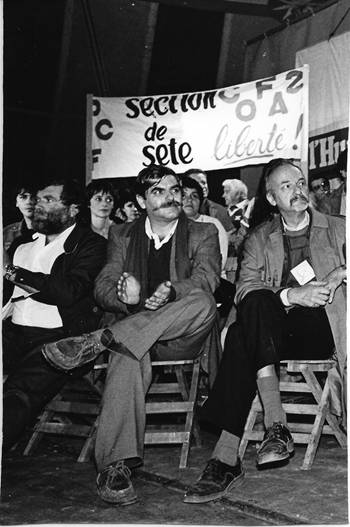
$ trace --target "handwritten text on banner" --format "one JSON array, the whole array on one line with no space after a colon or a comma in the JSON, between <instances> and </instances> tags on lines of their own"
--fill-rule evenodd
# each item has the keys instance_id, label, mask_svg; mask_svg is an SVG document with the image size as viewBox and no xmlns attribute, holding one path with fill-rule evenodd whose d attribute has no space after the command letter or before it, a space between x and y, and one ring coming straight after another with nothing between
<instances>
[{"instance_id":1,"label":"handwritten text on banner","mask_svg":"<svg viewBox=\"0 0 350 527\"><path fill-rule=\"evenodd\" d=\"M307 115L306 106L308 102L308 67L304 66L265 79L211 91L180 94L139 97L93 98L92 149L93 179L115 177L133 177L143 168L153 163L165 165L179 172L195 167L207 170L266 163L273 158L280 157L302 158L302 149L306 143L307 123L303 123L303 116Z\"/></svg>"}]
</instances>

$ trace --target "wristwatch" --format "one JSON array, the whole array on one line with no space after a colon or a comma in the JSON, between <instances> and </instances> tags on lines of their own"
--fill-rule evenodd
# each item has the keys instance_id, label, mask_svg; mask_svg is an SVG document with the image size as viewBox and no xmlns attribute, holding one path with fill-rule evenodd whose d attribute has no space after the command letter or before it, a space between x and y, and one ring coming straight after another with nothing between
<instances>
[{"instance_id":1,"label":"wristwatch","mask_svg":"<svg viewBox=\"0 0 350 527\"><path fill-rule=\"evenodd\" d=\"M18 269L18 267L17 267L12 264L8 264L5 268L5 279L12 281L15 280L15 276Z\"/></svg>"}]
</instances>

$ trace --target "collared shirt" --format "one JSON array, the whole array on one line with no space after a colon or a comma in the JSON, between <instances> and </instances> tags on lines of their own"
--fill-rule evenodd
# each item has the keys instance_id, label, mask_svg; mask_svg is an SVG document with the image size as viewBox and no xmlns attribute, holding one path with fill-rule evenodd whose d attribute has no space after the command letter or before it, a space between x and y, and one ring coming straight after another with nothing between
<instances>
[{"instance_id":1,"label":"collared shirt","mask_svg":"<svg viewBox=\"0 0 350 527\"><path fill-rule=\"evenodd\" d=\"M154 246L156 250L160 249L164 244L168 242L173 235L177 227L178 221L177 219L175 223L166 236L162 239L160 239L158 234L153 232L151 226L148 216L145 221L145 231L148 238L154 241Z\"/></svg>"},{"instance_id":2,"label":"collared shirt","mask_svg":"<svg viewBox=\"0 0 350 527\"><path fill-rule=\"evenodd\" d=\"M232 205L228 207L228 213L230 217L238 214L238 215L242 216L244 213L244 211L247 206L249 202L249 200L247 199L245 199L240 202L234 205Z\"/></svg>"},{"instance_id":3,"label":"collared shirt","mask_svg":"<svg viewBox=\"0 0 350 527\"><path fill-rule=\"evenodd\" d=\"M53 265L58 256L64 252L64 243L75 227L75 224L61 232L52 242L46 244L46 237L44 234L36 233L32 242L27 243L19 246L14 255L14 265L18 266L33 272L40 272L46 274L50 274ZM14 307L12 317L12 322L19 325L47 328L53 328L62 327L63 323L60 315L57 306L39 302L26 294L24 290L17 286L15 286L12 296L12 300L26 295L26 298L12 303Z\"/></svg>"},{"instance_id":4,"label":"collared shirt","mask_svg":"<svg viewBox=\"0 0 350 527\"><path fill-rule=\"evenodd\" d=\"M310 216L308 212L306 210L305 215L305 216L301 223L296 227L292 227L286 224L282 216L281 217L283 226L285 231L300 231L309 225L310 220Z\"/></svg>"}]
</instances>

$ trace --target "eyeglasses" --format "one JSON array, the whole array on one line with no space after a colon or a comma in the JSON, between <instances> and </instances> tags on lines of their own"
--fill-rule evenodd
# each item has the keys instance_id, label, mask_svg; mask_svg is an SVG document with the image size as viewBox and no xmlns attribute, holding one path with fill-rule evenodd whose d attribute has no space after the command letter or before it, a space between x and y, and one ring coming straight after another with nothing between
<instances>
[{"instance_id":1,"label":"eyeglasses","mask_svg":"<svg viewBox=\"0 0 350 527\"><path fill-rule=\"evenodd\" d=\"M316 191L315 192L319 190L327 191L331 188L330 187L328 182L322 182L322 183L314 185L311 185L311 186L312 191Z\"/></svg>"},{"instance_id":2,"label":"eyeglasses","mask_svg":"<svg viewBox=\"0 0 350 527\"><path fill-rule=\"evenodd\" d=\"M36 197L35 199L35 203L37 204L43 202L41 203L50 204L55 203L62 202L62 200L51 196L45 196L41 197Z\"/></svg>"}]
</instances>

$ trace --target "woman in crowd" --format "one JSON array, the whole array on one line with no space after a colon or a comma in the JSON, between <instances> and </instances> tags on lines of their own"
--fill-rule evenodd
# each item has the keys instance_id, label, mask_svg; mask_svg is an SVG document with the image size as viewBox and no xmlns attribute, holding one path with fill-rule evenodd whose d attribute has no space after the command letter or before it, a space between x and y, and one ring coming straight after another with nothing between
<instances>
[{"instance_id":1,"label":"woman in crowd","mask_svg":"<svg viewBox=\"0 0 350 527\"><path fill-rule=\"evenodd\" d=\"M32 221L34 212L35 200L35 192L32 186L28 183L18 184L15 190L15 205L21 214L21 220L3 227L3 244L4 250L8 252L9 257L12 258L14 252L18 245L19 240L21 242L29 240L34 232L32 229Z\"/></svg>"},{"instance_id":2,"label":"woman in crowd","mask_svg":"<svg viewBox=\"0 0 350 527\"><path fill-rule=\"evenodd\" d=\"M87 209L90 210L90 220L92 230L97 233L106 238L108 238L109 229L113 222L112 218L113 216L115 200L114 195L114 189L111 183L98 180L93 180L86 188L86 201Z\"/></svg>"},{"instance_id":3,"label":"woman in crowd","mask_svg":"<svg viewBox=\"0 0 350 527\"><path fill-rule=\"evenodd\" d=\"M116 212L115 223L129 223L137 219L140 215L140 211L137 204L136 195L132 189L128 188L124 188L117 191L116 206Z\"/></svg>"}]
</instances>

